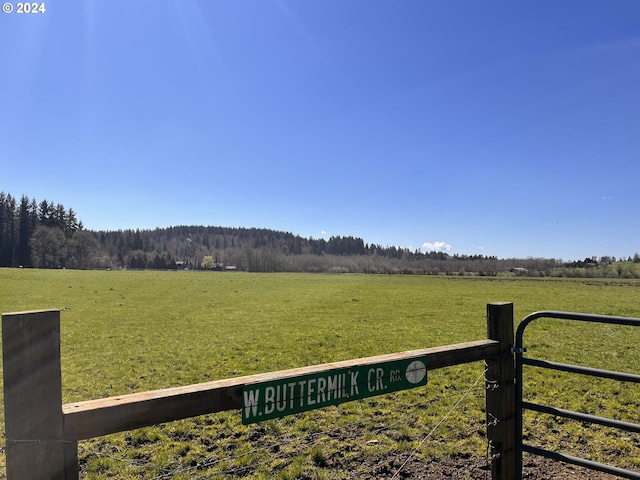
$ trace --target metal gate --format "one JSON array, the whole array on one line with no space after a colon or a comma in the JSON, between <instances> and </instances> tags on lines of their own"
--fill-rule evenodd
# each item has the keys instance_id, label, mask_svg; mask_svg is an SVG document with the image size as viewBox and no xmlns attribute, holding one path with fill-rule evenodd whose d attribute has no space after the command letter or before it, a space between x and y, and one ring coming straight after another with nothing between
<instances>
[{"instance_id":1,"label":"metal gate","mask_svg":"<svg viewBox=\"0 0 640 480\"><path fill-rule=\"evenodd\" d=\"M625 382L640 383L640 375L592 368L523 357L526 350L523 345L523 335L526 328L534 320L542 318L631 326L640 326L640 319L632 318L586 314L552 311L544 311L534 313L526 317L517 328L514 351L516 364L516 478L522 478L522 456L524 452L580 466L625 478L640 479L640 473L548 450L523 443L523 410L529 410L579 421L585 423L596 424L631 432L640 433L640 425L552 407L528 402L523 400L523 365L527 365L559 371L573 373Z\"/></svg>"}]
</instances>

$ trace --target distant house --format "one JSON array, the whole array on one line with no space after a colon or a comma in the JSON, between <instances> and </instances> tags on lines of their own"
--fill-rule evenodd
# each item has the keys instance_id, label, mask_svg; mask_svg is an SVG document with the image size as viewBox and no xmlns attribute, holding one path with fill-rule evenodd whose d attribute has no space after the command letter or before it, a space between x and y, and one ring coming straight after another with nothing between
<instances>
[{"instance_id":1,"label":"distant house","mask_svg":"<svg viewBox=\"0 0 640 480\"><path fill-rule=\"evenodd\" d=\"M225 271L236 271L237 269L238 268L234 265L228 265L224 267Z\"/></svg>"},{"instance_id":2,"label":"distant house","mask_svg":"<svg viewBox=\"0 0 640 480\"><path fill-rule=\"evenodd\" d=\"M528 270L524 268L520 267L514 267L509 269L509 272L514 273L517 275L526 275L528 272Z\"/></svg>"}]
</instances>

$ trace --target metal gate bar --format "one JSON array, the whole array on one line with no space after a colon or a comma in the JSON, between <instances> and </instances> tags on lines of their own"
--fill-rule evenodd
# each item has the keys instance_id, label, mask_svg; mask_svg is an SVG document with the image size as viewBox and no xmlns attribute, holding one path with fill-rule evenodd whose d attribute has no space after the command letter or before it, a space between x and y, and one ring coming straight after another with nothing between
<instances>
[{"instance_id":1,"label":"metal gate bar","mask_svg":"<svg viewBox=\"0 0 640 480\"><path fill-rule=\"evenodd\" d=\"M615 475L619 477L631 479L640 479L640 473L635 472L620 468L564 454L527 445L523 445L523 451L536 455L567 463L610 474Z\"/></svg>"},{"instance_id":2,"label":"metal gate bar","mask_svg":"<svg viewBox=\"0 0 640 480\"><path fill-rule=\"evenodd\" d=\"M633 432L640 432L640 425L585 414L531 403L523 401L523 364L555 370L635 383L640 383L640 375L605 370L528 358L524 358L523 353L527 350L523 346L523 336L525 328L533 321L540 318L545 318L640 327L640 319L636 318L553 311L540 311L527 316L519 325L516 334L514 351L515 355L516 382L516 471L518 478L522 478L522 454L525 452L603 472L625 478L640 479L640 473L608 465L523 444L523 410L526 409L563 417L585 422L598 424Z\"/></svg>"},{"instance_id":3,"label":"metal gate bar","mask_svg":"<svg viewBox=\"0 0 640 480\"><path fill-rule=\"evenodd\" d=\"M558 408L541 405L522 401L522 408L528 410L552 415L579 421L589 423L597 424L631 432L640 433L640 425L638 424L611 419L582 413Z\"/></svg>"},{"instance_id":4,"label":"metal gate bar","mask_svg":"<svg viewBox=\"0 0 640 480\"><path fill-rule=\"evenodd\" d=\"M571 373L577 373L597 377L616 380L636 383L640 383L640 375L592 368L543 360L527 358L522 358L522 364Z\"/></svg>"}]
</instances>

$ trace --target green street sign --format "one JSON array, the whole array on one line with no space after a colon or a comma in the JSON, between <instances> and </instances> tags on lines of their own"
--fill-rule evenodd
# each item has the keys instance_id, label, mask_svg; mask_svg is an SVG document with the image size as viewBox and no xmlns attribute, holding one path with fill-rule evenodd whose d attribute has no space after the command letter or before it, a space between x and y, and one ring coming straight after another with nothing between
<instances>
[{"instance_id":1,"label":"green street sign","mask_svg":"<svg viewBox=\"0 0 640 480\"><path fill-rule=\"evenodd\" d=\"M244 385L242 395L242 424L249 424L350 401L416 387L427 384L427 356L380 363L334 369L266 382Z\"/></svg>"}]
</instances>

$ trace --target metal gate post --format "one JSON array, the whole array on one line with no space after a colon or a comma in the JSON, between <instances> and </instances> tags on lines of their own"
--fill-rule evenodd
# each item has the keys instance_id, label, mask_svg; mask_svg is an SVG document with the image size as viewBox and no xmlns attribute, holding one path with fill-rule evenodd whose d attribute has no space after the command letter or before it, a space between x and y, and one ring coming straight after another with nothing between
<instances>
[{"instance_id":1,"label":"metal gate post","mask_svg":"<svg viewBox=\"0 0 640 480\"><path fill-rule=\"evenodd\" d=\"M2 337L6 446L6 471L8 480L49 479L78 479L77 462L77 442L64 442L64 420L62 408L60 348L60 310L2 314Z\"/></svg>"},{"instance_id":2,"label":"metal gate post","mask_svg":"<svg viewBox=\"0 0 640 480\"><path fill-rule=\"evenodd\" d=\"M497 358L486 360L486 402L487 436L490 447L492 480L516 480L516 446L515 372L513 352L514 338L514 328L513 303L492 303L487 305L487 331L489 339L500 341L501 355Z\"/></svg>"}]
</instances>

